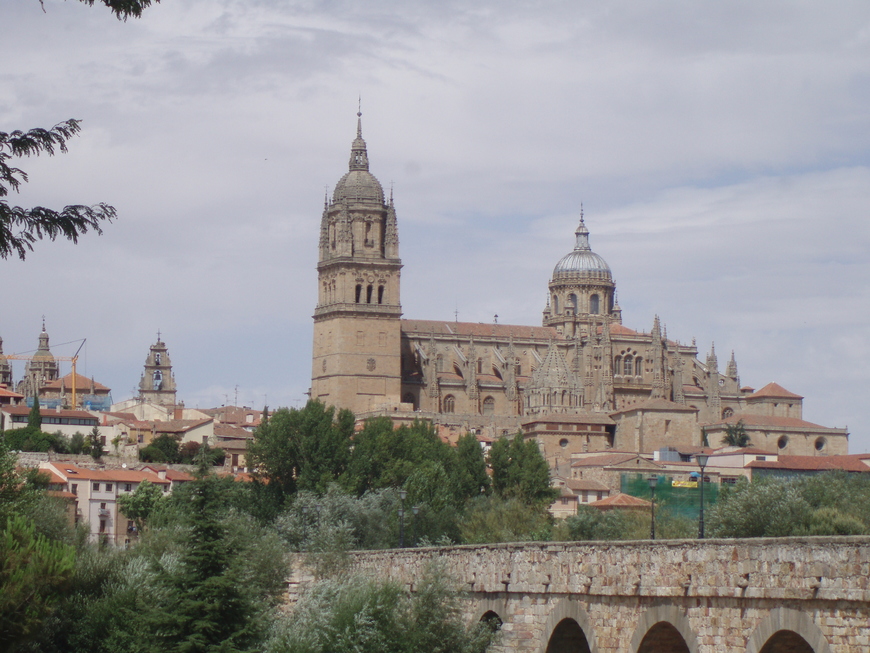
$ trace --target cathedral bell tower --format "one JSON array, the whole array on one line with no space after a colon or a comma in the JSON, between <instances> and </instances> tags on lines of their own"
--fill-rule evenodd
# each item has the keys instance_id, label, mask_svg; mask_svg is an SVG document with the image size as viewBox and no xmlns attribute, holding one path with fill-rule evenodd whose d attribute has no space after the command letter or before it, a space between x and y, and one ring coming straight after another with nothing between
<instances>
[{"instance_id":1,"label":"cathedral bell tower","mask_svg":"<svg viewBox=\"0 0 870 653\"><path fill-rule=\"evenodd\" d=\"M165 343L161 339L159 331L157 342L150 347L150 351L145 363L144 370L139 386L140 399L144 402L165 406L176 406L176 385L171 363Z\"/></svg>"},{"instance_id":2,"label":"cathedral bell tower","mask_svg":"<svg viewBox=\"0 0 870 653\"><path fill-rule=\"evenodd\" d=\"M357 136L352 145L348 172L337 182L331 201L326 200L321 221L318 266L318 301L314 314L314 337L311 397L340 408L347 408L358 413L399 402L401 387L400 330L400 271L402 266L398 251L398 230L392 195L386 202L382 186L370 172L366 144L362 137L361 116L358 112Z\"/></svg>"}]
</instances>

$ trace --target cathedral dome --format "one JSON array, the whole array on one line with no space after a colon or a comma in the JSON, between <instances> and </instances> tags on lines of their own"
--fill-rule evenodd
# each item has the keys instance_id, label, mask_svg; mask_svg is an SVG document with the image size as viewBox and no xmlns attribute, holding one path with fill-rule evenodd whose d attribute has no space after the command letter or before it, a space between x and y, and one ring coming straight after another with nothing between
<instances>
[{"instance_id":1,"label":"cathedral dome","mask_svg":"<svg viewBox=\"0 0 870 653\"><path fill-rule=\"evenodd\" d=\"M334 190L333 198L335 202L345 199L352 200L363 200L376 201L380 204L384 204L384 191L376 177L367 170L351 170L339 180Z\"/></svg>"},{"instance_id":2,"label":"cathedral dome","mask_svg":"<svg viewBox=\"0 0 870 653\"><path fill-rule=\"evenodd\" d=\"M581 220L576 233L576 242L574 250L562 258L555 267L553 273L553 280L563 280L586 279L612 281L611 269L602 257L591 251L588 238L589 232L586 227L581 212Z\"/></svg>"},{"instance_id":3,"label":"cathedral dome","mask_svg":"<svg viewBox=\"0 0 870 653\"><path fill-rule=\"evenodd\" d=\"M366 144L362 137L361 122L361 113L358 113L357 137L352 144L349 171L338 181L333 194L333 201L337 202L346 199L352 201L373 201L384 205L384 193L381 185L374 175L369 172L369 168Z\"/></svg>"}]
</instances>

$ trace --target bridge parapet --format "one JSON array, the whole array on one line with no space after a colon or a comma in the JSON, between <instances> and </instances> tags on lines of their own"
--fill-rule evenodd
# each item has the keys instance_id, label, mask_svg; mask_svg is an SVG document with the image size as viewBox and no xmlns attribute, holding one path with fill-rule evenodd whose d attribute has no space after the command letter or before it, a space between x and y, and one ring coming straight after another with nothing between
<instances>
[{"instance_id":1,"label":"bridge parapet","mask_svg":"<svg viewBox=\"0 0 870 653\"><path fill-rule=\"evenodd\" d=\"M352 553L353 564L360 571L402 582L413 591L426 566L437 559L467 594L468 619L480 619L484 613L496 613L503 623L502 651L533 651L541 653L779 653L852 653L870 649L870 537L815 537L811 538L502 544L360 552Z\"/></svg>"}]
</instances>

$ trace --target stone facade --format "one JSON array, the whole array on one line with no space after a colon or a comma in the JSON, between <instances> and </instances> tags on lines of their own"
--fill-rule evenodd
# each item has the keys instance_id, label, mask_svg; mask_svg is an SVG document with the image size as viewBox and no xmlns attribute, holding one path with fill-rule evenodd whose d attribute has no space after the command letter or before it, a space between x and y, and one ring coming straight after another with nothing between
<instances>
[{"instance_id":1,"label":"stone facade","mask_svg":"<svg viewBox=\"0 0 870 653\"><path fill-rule=\"evenodd\" d=\"M701 426L753 414L767 443L787 434L792 445L789 454L819 455L847 452L847 434L844 429L828 429L801 421L801 397L780 388L763 392L741 386L734 354L721 372L714 346L702 361L697 346L669 339L657 316L647 333L624 327L612 272L602 257L592 251L582 208L573 249L556 264L549 282L541 327L401 318L398 222L394 203L370 171L367 149L359 119L347 173L340 180L322 212L318 264L318 302L315 309L311 396L364 417L387 414L397 422L423 418L445 427L496 437L514 432L532 422L575 421L577 426L558 435L536 435L552 465L574 452L627 449L648 453L666 445L701 446ZM793 436L796 430L820 429L810 441ZM821 436L826 447L816 447Z\"/></svg>"},{"instance_id":2,"label":"stone facade","mask_svg":"<svg viewBox=\"0 0 870 653\"><path fill-rule=\"evenodd\" d=\"M352 559L357 571L399 580L412 591L428 564L439 563L465 593L465 614L470 621L495 616L502 622L502 636L496 651L607 653L683 652L700 653L847 653L870 650L870 537L590 543L506 544L354 553ZM294 599L310 579L301 572L289 581Z\"/></svg>"}]
</instances>

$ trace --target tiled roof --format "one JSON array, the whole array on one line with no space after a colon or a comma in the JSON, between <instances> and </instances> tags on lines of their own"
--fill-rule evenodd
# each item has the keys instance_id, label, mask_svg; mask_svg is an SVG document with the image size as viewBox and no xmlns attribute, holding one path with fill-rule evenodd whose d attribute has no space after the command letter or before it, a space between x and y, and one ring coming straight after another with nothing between
<instances>
[{"instance_id":1,"label":"tiled roof","mask_svg":"<svg viewBox=\"0 0 870 653\"><path fill-rule=\"evenodd\" d=\"M748 413L737 413L725 419L715 423L701 425L707 428L735 424L742 420L746 427L783 427L817 429L826 429L826 427L797 418L791 417L779 416L759 415Z\"/></svg>"},{"instance_id":2,"label":"tiled roof","mask_svg":"<svg viewBox=\"0 0 870 653\"><path fill-rule=\"evenodd\" d=\"M479 323L453 322L430 320L418 320L402 319L401 328L404 333L416 336L427 336L433 333L437 336L456 336L465 337L472 336L484 338L491 337L506 339L512 336L518 339L545 340L565 340L564 336L557 333L554 327L537 327L518 325Z\"/></svg>"},{"instance_id":3,"label":"tiled roof","mask_svg":"<svg viewBox=\"0 0 870 653\"><path fill-rule=\"evenodd\" d=\"M137 483L147 480L152 483L163 485L168 484L168 481L160 479L155 473L149 471L126 469L105 469L97 470L80 467L71 463L61 461L52 463L62 476L69 480L80 479L113 482L120 482Z\"/></svg>"},{"instance_id":4,"label":"tiled roof","mask_svg":"<svg viewBox=\"0 0 870 653\"><path fill-rule=\"evenodd\" d=\"M748 446L750 447L735 448L731 447L725 447L715 450L711 455L715 456L720 455L746 454L749 455L777 455L776 452L761 449L757 447Z\"/></svg>"},{"instance_id":5,"label":"tiled roof","mask_svg":"<svg viewBox=\"0 0 870 653\"><path fill-rule=\"evenodd\" d=\"M651 502L623 493L607 497L597 501L591 502L588 505L599 508L604 507L628 507L635 508L651 506Z\"/></svg>"},{"instance_id":6,"label":"tiled roof","mask_svg":"<svg viewBox=\"0 0 870 653\"><path fill-rule=\"evenodd\" d=\"M187 420L174 420L154 422L154 431L157 433L183 433L213 421L212 417L207 419Z\"/></svg>"},{"instance_id":7,"label":"tiled roof","mask_svg":"<svg viewBox=\"0 0 870 653\"><path fill-rule=\"evenodd\" d=\"M609 491L609 486L597 481L582 479L568 479L566 482L567 487L575 491L581 491L585 490L590 491Z\"/></svg>"},{"instance_id":8,"label":"tiled roof","mask_svg":"<svg viewBox=\"0 0 870 653\"><path fill-rule=\"evenodd\" d=\"M89 412L78 410L60 410L45 408L40 408L40 414L45 417L57 416L71 418L97 420L99 419ZM31 408L25 405L17 406L3 406L2 410L10 415L29 415Z\"/></svg>"},{"instance_id":9,"label":"tiled roof","mask_svg":"<svg viewBox=\"0 0 870 653\"><path fill-rule=\"evenodd\" d=\"M85 389L90 389L92 382L95 392L110 392L109 388L80 374L76 373L76 388L77 392L81 391ZM72 384L72 372L63 377L49 382L41 386L40 390L45 389L55 391L60 391L62 383L65 390L70 391Z\"/></svg>"},{"instance_id":10,"label":"tiled roof","mask_svg":"<svg viewBox=\"0 0 870 653\"><path fill-rule=\"evenodd\" d=\"M164 465L148 465L141 468L144 470L148 470L157 473L165 470L166 480L174 482L193 481L194 477L186 472L170 468Z\"/></svg>"},{"instance_id":11,"label":"tiled roof","mask_svg":"<svg viewBox=\"0 0 870 653\"><path fill-rule=\"evenodd\" d=\"M9 388L0 387L0 397L10 397L19 399L24 398L24 395L14 392L8 389Z\"/></svg>"},{"instance_id":12,"label":"tiled roof","mask_svg":"<svg viewBox=\"0 0 870 653\"><path fill-rule=\"evenodd\" d=\"M665 399L648 399L648 400L631 405L621 410L610 413L614 415L623 414L637 410L666 411L675 412L673 411L684 412L697 412L697 409L683 404L679 404Z\"/></svg>"},{"instance_id":13,"label":"tiled roof","mask_svg":"<svg viewBox=\"0 0 870 653\"><path fill-rule=\"evenodd\" d=\"M248 439L253 438L253 434L244 428L230 424L220 423L216 423L214 426L214 432L215 436L227 438Z\"/></svg>"},{"instance_id":14,"label":"tiled roof","mask_svg":"<svg viewBox=\"0 0 870 653\"><path fill-rule=\"evenodd\" d=\"M771 382L752 394L748 395L748 399L765 397L778 398L803 399L803 397L787 390L775 382Z\"/></svg>"},{"instance_id":15,"label":"tiled roof","mask_svg":"<svg viewBox=\"0 0 870 653\"><path fill-rule=\"evenodd\" d=\"M753 468L778 469L802 471L842 470L852 472L861 472L870 473L870 467L857 457L845 455L825 456L813 456L779 455L777 461L752 461L747 466Z\"/></svg>"},{"instance_id":16,"label":"tiled roof","mask_svg":"<svg viewBox=\"0 0 870 653\"><path fill-rule=\"evenodd\" d=\"M585 412L576 414L550 414L531 416L522 422L523 426L530 424L547 422L551 423L588 424L607 424L611 425L615 423L607 414L601 413L591 413Z\"/></svg>"},{"instance_id":17,"label":"tiled roof","mask_svg":"<svg viewBox=\"0 0 870 653\"><path fill-rule=\"evenodd\" d=\"M617 452L613 453L604 453L600 455L588 456L574 460L571 464L571 468L580 467L603 467L621 464L636 459L640 458L638 454L627 452ZM647 463L656 464L648 460L642 459Z\"/></svg>"}]
</instances>

